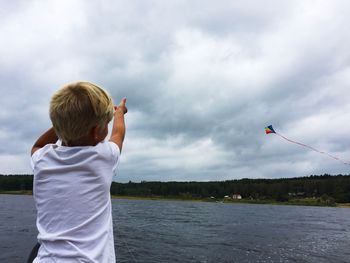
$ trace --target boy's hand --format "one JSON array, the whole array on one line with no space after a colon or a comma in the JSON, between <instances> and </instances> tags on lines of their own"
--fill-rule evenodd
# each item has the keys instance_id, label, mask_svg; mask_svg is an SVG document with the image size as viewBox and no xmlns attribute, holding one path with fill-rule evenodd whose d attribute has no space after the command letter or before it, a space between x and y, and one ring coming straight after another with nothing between
<instances>
[{"instance_id":1,"label":"boy's hand","mask_svg":"<svg viewBox=\"0 0 350 263\"><path fill-rule=\"evenodd\" d=\"M114 106L115 110L119 110L118 109L122 111L124 115L125 114L126 114L128 110L127 111L126 102L126 98L123 98L119 104L118 106Z\"/></svg>"}]
</instances>

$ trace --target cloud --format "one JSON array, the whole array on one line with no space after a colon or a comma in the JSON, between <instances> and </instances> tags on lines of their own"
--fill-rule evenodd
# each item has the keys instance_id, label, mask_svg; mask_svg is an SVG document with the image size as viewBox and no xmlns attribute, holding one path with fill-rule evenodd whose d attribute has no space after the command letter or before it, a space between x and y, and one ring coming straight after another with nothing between
<instances>
[{"instance_id":1,"label":"cloud","mask_svg":"<svg viewBox=\"0 0 350 263\"><path fill-rule=\"evenodd\" d=\"M106 88L112 95L116 103L126 95L129 109L126 120L128 127L118 181L163 180L221 180L243 178L270 178L300 176L323 173L347 173L347 167L326 157L286 142L272 135L267 136L262 132L265 125L272 124L284 135L346 159L349 155L349 103L346 96L349 80L349 36L347 32L349 3L342 1L295 1L286 3L272 0L267 2L223 1L216 3L209 1L153 1L149 2L131 1L105 1L99 4L85 1L10 2L3 6L0 34L7 40L0 43L1 92L0 135L1 140L0 155L2 173L30 172L25 154L38 136L49 127L48 108L50 98L54 91L65 83L81 79L92 81Z\"/></svg>"}]
</instances>

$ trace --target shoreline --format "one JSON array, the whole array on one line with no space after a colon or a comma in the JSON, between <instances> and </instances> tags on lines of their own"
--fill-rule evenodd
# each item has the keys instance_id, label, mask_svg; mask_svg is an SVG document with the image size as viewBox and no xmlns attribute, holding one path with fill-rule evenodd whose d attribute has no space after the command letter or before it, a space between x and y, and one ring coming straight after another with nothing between
<instances>
[{"instance_id":1,"label":"shoreline","mask_svg":"<svg viewBox=\"0 0 350 263\"><path fill-rule=\"evenodd\" d=\"M148 200L169 201L173 201L196 202L205 202L214 203L237 204L251 204L268 205L301 206L323 207L346 208L350 208L350 203L337 203L334 205L330 205L313 203L293 201L280 202L272 200L242 200L238 201L226 200L218 199L214 201L207 198L201 198L193 199L189 198L163 197L149 197L127 196L115 196L115 195L111 197L114 199L141 200Z\"/></svg>"},{"instance_id":2,"label":"shoreline","mask_svg":"<svg viewBox=\"0 0 350 263\"><path fill-rule=\"evenodd\" d=\"M125 196L111 195L111 199L117 199L138 200L142 200L173 201L196 202L226 203L224 204L245 204L278 205L305 206L322 207L347 208L350 208L350 203L336 203L333 205L326 204L300 200L293 200L282 202L277 201L273 200L244 200L246 199L238 200L231 200L217 199L213 200L209 198L193 198L179 197L175 196L173 197L155 196L151 197L133 196ZM28 190L22 190L18 191L0 191L0 195L32 195L32 191Z\"/></svg>"},{"instance_id":3,"label":"shoreline","mask_svg":"<svg viewBox=\"0 0 350 263\"><path fill-rule=\"evenodd\" d=\"M297 201L299 200L291 201L281 202L273 200L229 200L220 199L212 200L209 198L194 198L172 197L165 197L159 196L153 197L131 196L125 196L111 195L112 199L116 199L139 200L148 200L169 201L173 201L196 202L205 202L214 203L237 204L249 204L272 205L279 205L302 206L323 207L346 208L350 208L350 203L336 203L333 205L327 205L322 203Z\"/></svg>"}]
</instances>

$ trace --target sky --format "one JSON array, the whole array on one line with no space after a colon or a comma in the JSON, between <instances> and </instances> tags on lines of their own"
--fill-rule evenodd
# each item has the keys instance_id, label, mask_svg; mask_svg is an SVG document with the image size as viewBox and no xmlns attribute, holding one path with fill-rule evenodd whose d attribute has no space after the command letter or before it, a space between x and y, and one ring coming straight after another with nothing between
<instances>
[{"instance_id":1,"label":"sky","mask_svg":"<svg viewBox=\"0 0 350 263\"><path fill-rule=\"evenodd\" d=\"M211 1L207 0L99 1L34 1L12 1L1 1L0 46L0 142L0 174L31 174L29 151L36 139L51 126L48 114L50 100L53 93L64 84L80 80L90 81L106 89L117 105L122 97L127 97L128 112L126 116L127 132L118 174L114 181L217 181L247 178L285 178L324 174L349 174L350 166L308 149L288 142L273 134L265 135L264 127L272 124L277 132L289 138L329 153L350 162L350 38L348 27L350 23L350 1L328 1L229 0Z\"/></svg>"}]
</instances>

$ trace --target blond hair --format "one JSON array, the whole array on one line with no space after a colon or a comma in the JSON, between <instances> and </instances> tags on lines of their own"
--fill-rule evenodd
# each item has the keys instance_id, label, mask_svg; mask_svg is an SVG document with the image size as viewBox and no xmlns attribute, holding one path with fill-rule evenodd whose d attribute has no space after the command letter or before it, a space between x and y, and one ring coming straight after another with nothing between
<instances>
[{"instance_id":1,"label":"blond hair","mask_svg":"<svg viewBox=\"0 0 350 263\"><path fill-rule=\"evenodd\" d=\"M103 89L89 82L77 82L65 85L54 94L50 103L50 118L57 135L67 145L78 140L89 133L91 129L97 125L101 127L110 121L113 117L114 105L111 96Z\"/></svg>"}]
</instances>

